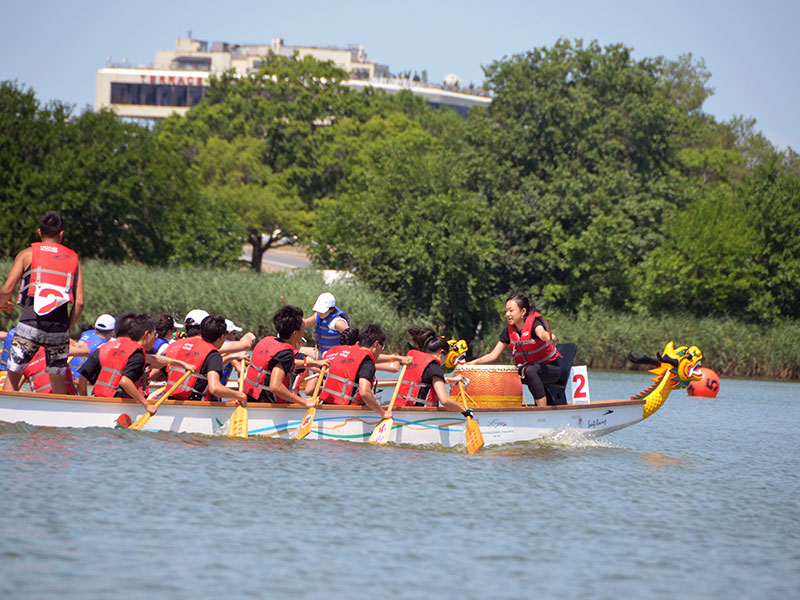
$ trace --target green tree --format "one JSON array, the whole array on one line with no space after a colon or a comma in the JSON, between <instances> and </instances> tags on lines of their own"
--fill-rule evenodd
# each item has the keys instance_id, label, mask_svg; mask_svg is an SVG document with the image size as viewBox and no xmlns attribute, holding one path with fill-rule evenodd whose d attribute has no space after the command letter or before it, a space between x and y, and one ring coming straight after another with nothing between
<instances>
[{"instance_id":1,"label":"green tree","mask_svg":"<svg viewBox=\"0 0 800 600\"><path fill-rule=\"evenodd\" d=\"M258 72L240 78L230 71L212 80L207 97L183 117L173 117L162 124L161 135L179 147L203 183L202 194L226 206L229 218L237 221L241 244L250 243L253 248L251 267L259 273L263 252L276 245L294 242L309 228L314 200L324 195L326 179L316 160L319 132L346 117L352 92L340 83L348 75L330 62L321 62L311 58L286 57L270 54L264 58Z\"/></svg>"},{"instance_id":2,"label":"green tree","mask_svg":"<svg viewBox=\"0 0 800 600\"><path fill-rule=\"evenodd\" d=\"M447 332L472 338L477 324L486 317L491 308L492 275L491 266L496 257L485 204L478 195L464 191L461 185L465 172L458 155L449 151L446 144L405 114L393 112L386 117L375 115L360 127L353 123L337 130L338 139L330 151L346 160L348 173L337 196L320 202L314 232L313 257L321 263L350 271L382 293L405 313L430 315Z\"/></svg>"},{"instance_id":3,"label":"green tree","mask_svg":"<svg viewBox=\"0 0 800 600\"><path fill-rule=\"evenodd\" d=\"M498 269L503 289L527 289L570 310L595 304L621 309L630 301L636 267L661 240L663 217L687 202L677 154L689 137L692 112L697 110L697 94L685 92L702 88L703 80L695 83L685 69L666 77L663 59L633 60L630 49L618 44L602 48L596 43L571 42L561 39L551 48L539 48L486 66L487 87L495 96L489 109L473 111L469 126L472 149L469 187L485 195L492 209L493 225L502 239L503 260Z\"/></svg>"}]
</instances>

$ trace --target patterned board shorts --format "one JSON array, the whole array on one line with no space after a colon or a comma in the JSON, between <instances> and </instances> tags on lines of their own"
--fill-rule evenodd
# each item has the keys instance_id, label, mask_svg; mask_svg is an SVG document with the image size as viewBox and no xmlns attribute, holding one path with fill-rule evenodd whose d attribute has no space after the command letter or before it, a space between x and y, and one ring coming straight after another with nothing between
<instances>
[{"instance_id":1,"label":"patterned board shorts","mask_svg":"<svg viewBox=\"0 0 800 600\"><path fill-rule=\"evenodd\" d=\"M9 371L17 373L22 371L33 358L40 346L44 347L46 362L46 372L57 375L66 375L69 346L69 333L65 331L55 333L45 332L23 323L19 323L12 341L7 365Z\"/></svg>"}]
</instances>

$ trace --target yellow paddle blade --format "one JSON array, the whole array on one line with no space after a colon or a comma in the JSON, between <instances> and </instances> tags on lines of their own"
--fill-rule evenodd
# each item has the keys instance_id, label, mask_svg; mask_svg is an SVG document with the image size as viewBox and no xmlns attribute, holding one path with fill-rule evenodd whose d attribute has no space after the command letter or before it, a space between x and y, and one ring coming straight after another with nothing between
<instances>
[{"instance_id":1,"label":"yellow paddle blade","mask_svg":"<svg viewBox=\"0 0 800 600\"><path fill-rule=\"evenodd\" d=\"M316 405L308 409L297 431L296 439L304 439L309 434L315 417ZM327 367L323 366L320 371L318 376L316 385L312 397L312 401L316 403L318 397L322 382L326 374Z\"/></svg>"},{"instance_id":2,"label":"yellow paddle blade","mask_svg":"<svg viewBox=\"0 0 800 600\"><path fill-rule=\"evenodd\" d=\"M314 419L315 415L316 407L310 407L307 411L299 427L297 432L296 439L304 439L310 432Z\"/></svg>"},{"instance_id":3,"label":"yellow paddle blade","mask_svg":"<svg viewBox=\"0 0 800 600\"><path fill-rule=\"evenodd\" d=\"M149 420L151 416L149 412L145 412L145 413L134 421L129 427L129 429L140 430L146 425Z\"/></svg>"},{"instance_id":4,"label":"yellow paddle blade","mask_svg":"<svg viewBox=\"0 0 800 600\"><path fill-rule=\"evenodd\" d=\"M484 440L477 421L471 417L467 417L467 423L465 433L468 452L470 454L476 453L484 444Z\"/></svg>"},{"instance_id":5,"label":"yellow paddle blade","mask_svg":"<svg viewBox=\"0 0 800 600\"><path fill-rule=\"evenodd\" d=\"M369 443L383 444L387 442L393 426L393 418L389 418L381 421L375 428L370 436Z\"/></svg>"},{"instance_id":6,"label":"yellow paddle blade","mask_svg":"<svg viewBox=\"0 0 800 600\"><path fill-rule=\"evenodd\" d=\"M231 417L227 434L228 437L233 437L248 438L248 414L246 409L242 406L238 406L233 413Z\"/></svg>"}]
</instances>

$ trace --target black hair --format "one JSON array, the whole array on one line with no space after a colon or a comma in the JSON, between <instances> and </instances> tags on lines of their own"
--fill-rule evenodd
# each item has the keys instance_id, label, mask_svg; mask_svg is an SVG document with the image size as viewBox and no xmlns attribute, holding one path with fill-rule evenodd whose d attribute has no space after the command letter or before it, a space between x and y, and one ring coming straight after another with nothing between
<instances>
[{"instance_id":1,"label":"black hair","mask_svg":"<svg viewBox=\"0 0 800 600\"><path fill-rule=\"evenodd\" d=\"M522 294L515 294L507 298L506 302L513 300L522 311L522 309L526 310L525 317L529 316L533 311L533 306L528 297Z\"/></svg>"},{"instance_id":2,"label":"black hair","mask_svg":"<svg viewBox=\"0 0 800 600\"><path fill-rule=\"evenodd\" d=\"M222 336L224 336L227 332L227 327L224 316L215 313L204 318L200 325L200 334L203 340L209 343L214 343Z\"/></svg>"},{"instance_id":3,"label":"black hair","mask_svg":"<svg viewBox=\"0 0 800 600\"><path fill-rule=\"evenodd\" d=\"M129 323L127 336L136 341L140 340L148 331L155 331L155 321L146 314L141 314L132 316Z\"/></svg>"},{"instance_id":4,"label":"black hair","mask_svg":"<svg viewBox=\"0 0 800 600\"><path fill-rule=\"evenodd\" d=\"M286 340L296 331L303 329L303 310L299 307L291 305L285 305L278 309L273 317L273 323L279 338Z\"/></svg>"},{"instance_id":5,"label":"black hair","mask_svg":"<svg viewBox=\"0 0 800 600\"><path fill-rule=\"evenodd\" d=\"M175 322L172 316L168 314L162 314L155 318L155 328L159 337L166 338L175 328Z\"/></svg>"},{"instance_id":6,"label":"black hair","mask_svg":"<svg viewBox=\"0 0 800 600\"><path fill-rule=\"evenodd\" d=\"M39 226L42 236L47 237L55 237L64 230L65 222L61 214L56 211L47 211L42 216L40 220Z\"/></svg>"},{"instance_id":7,"label":"black hair","mask_svg":"<svg viewBox=\"0 0 800 600\"><path fill-rule=\"evenodd\" d=\"M340 345L354 345L358 343L359 339L359 329L354 327L349 327L340 333Z\"/></svg>"},{"instance_id":8,"label":"black hair","mask_svg":"<svg viewBox=\"0 0 800 600\"><path fill-rule=\"evenodd\" d=\"M412 326L407 331L411 337L417 349L424 352L432 354L441 350L449 352L449 345L445 339L437 335L432 329L422 327Z\"/></svg>"},{"instance_id":9,"label":"black hair","mask_svg":"<svg viewBox=\"0 0 800 600\"><path fill-rule=\"evenodd\" d=\"M136 316L136 314L132 312L128 312L121 315L116 319L115 332L115 337L119 338L122 337L130 337L129 332L132 321Z\"/></svg>"},{"instance_id":10,"label":"black hair","mask_svg":"<svg viewBox=\"0 0 800 600\"><path fill-rule=\"evenodd\" d=\"M385 330L380 325L370 323L363 326L360 331L359 336L359 342L361 347L367 349L371 347L376 342L380 342L381 344L385 344L387 338Z\"/></svg>"}]
</instances>

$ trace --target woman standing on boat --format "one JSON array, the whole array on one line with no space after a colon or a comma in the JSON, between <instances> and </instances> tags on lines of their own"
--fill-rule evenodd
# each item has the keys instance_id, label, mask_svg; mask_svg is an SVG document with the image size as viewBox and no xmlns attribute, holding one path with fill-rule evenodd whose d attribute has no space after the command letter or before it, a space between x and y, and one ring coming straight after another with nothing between
<instances>
[{"instance_id":1,"label":"woman standing on boat","mask_svg":"<svg viewBox=\"0 0 800 600\"><path fill-rule=\"evenodd\" d=\"M435 407L440 405L452 411L462 412L463 408L456 402L450 399L445 386L444 372L441 366L444 362L449 351L449 345L445 339L436 335L432 329L413 326L407 330L415 346L406 354L414 361L408 366L398 392L394 406L426 406Z\"/></svg>"},{"instance_id":2,"label":"woman standing on boat","mask_svg":"<svg viewBox=\"0 0 800 600\"><path fill-rule=\"evenodd\" d=\"M528 386L537 406L547 406L544 384L556 382L560 376L560 370L554 361L561 356L553 344L556 338L547 331L541 314L532 307L529 299L520 293L507 298L505 312L508 327L500 333L498 342L491 352L466 364L475 365L492 363L500 357L504 349L509 346L523 382Z\"/></svg>"}]
</instances>

